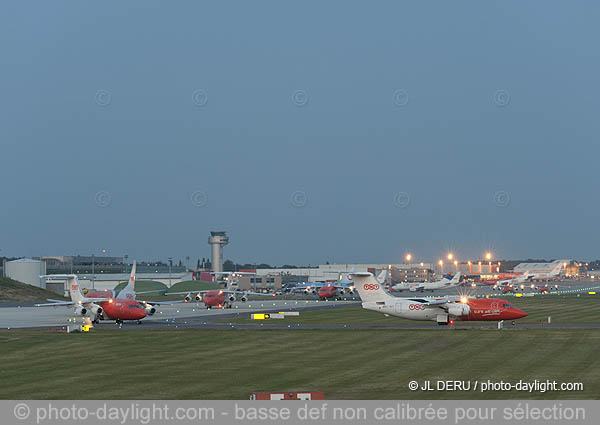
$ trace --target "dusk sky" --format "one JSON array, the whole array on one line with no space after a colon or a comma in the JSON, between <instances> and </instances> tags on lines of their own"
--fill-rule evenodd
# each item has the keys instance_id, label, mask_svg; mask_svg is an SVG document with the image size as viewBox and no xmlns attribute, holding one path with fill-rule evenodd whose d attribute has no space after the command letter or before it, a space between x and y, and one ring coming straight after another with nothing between
<instances>
[{"instance_id":1,"label":"dusk sky","mask_svg":"<svg viewBox=\"0 0 600 425\"><path fill-rule=\"evenodd\" d=\"M210 256L209 230L227 230L231 238L224 257L240 262L303 264L369 262L402 262L405 252L411 252L415 261L435 261L451 249L459 260L476 259L489 249L497 259L542 258L597 259L598 254L598 174L600 110L599 2L363 1L189 1L165 2L140 0L128 2L3 2L0 17L0 179L0 256L99 254L101 250L142 260Z\"/></svg>"}]
</instances>

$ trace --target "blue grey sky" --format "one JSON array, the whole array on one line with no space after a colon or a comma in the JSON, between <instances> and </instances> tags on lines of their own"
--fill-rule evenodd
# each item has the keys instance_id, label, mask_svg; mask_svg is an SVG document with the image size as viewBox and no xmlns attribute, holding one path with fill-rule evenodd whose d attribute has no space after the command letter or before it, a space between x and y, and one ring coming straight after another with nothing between
<instances>
[{"instance_id":1,"label":"blue grey sky","mask_svg":"<svg viewBox=\"0 0 600 425\"><path fill-rule=\"evenodd\" d=\"M228 230L231 240L224 256L240 262L315 264L326 262L399 262L409 250L416 261L436 260L452 249L459 259L476 258L491 248L496 258L598 258L597 164L599 155L600 59L598 52L600 4L592 1L459 1L301 1L164 1L122 2L3 2L0 17L0 156L1 160L0 255L98 254L101 249L138 259L209 257L208 231Z\"/></svg>"}]
</instances>

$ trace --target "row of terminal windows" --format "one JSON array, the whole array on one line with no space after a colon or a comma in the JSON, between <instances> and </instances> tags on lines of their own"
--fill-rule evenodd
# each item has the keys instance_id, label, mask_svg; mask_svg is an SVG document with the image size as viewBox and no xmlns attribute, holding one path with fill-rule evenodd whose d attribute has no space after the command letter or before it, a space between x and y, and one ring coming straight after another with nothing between
<instances>
[{"instance_id":1,"label":"row of terminal windows","mask_svg":"<svg viewBox=\"0 0 600 425\"><path fill-rule=\"evenodd\" d=\"M258 277L256 278L250 278L250 282L253 283L263 283L263 278ZM265 278L265 283L274 283L274 278Z\"/></svg>"}]
</instances>

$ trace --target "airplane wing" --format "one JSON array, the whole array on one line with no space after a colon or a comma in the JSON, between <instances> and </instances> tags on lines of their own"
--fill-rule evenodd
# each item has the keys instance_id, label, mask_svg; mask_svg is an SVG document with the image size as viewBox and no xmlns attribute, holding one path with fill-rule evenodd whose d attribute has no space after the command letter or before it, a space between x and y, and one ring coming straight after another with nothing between
<instances>
[{"instance_id":1,"label":"airplane wing","mask_svg":"<svg viewBox=\"0 0 600 425\"><path fill-rule=\"evenodd\" d=\"M166 289L156 289L158 290L141 291L136 291L136 294L144 294L151 293L162 292L166 292Z\"/></svg>"},{"instance_id":2,"label":"airplane wing","mask_svg":"<svg viewBox=\"0 0 600 425\"><path fill-rule=\"evenodd\" d=\"M234 290L225 290L222 292L237 294L247 295L266 296L273 296L276 294L272 293L260 293L244 291Z\"/></svg>"},{"instance_id":3,"label":"airplane wing","mask_svg":"<svg viewBox=\"0 0 600 425\"><path fill-rule=\"evenodd\" d=\"M210 289L208 290L194 290L179 292L170 292L164 294L166 295L182 295L204 293L216 291L218 291L221 289ZM225 292L228 292L224 290L222 290Z\"/></svg>"},{"instance_id":4,"label":"airplane wing","mask_svg":"<svg viewBox=\"0 0 600 425\"><path fill-rule=\"evenodd\" d=\"M58 306L68 306L78 304L77 302L71 301L66 301L52 300L48 299L48 301L53 301L49 303L47 303L35 304L35 307L39 307Z\"/></svg>"},{"instance_id":5,"label":"airplane wing","mask_svg":"<svg viewBox=\"0 0 600 425\"><path fill-rule=\"evenodd\" d=\"M436 299L410 299L410 301L414 301L422 303L424 305L441 305L459 302L461 301L461 297L451 296L453 297L447 297Z\"/></svg>"},{"instance_id":6,"label":"airplane wing","mask_svg":"<svg viewBox=\"0 0 600 425\"><path fill-rule=\"evenodd\" d=\"M64 301L51 299L47 299L50 303L35 304L36 307L59 306L82 305L97 303L102 302L106 302L110 300L109 298L85 298L82 302L76 301Z\"/></svg>"},{"instance_id":7,"label":"airplane wing","mask_svg":"<svg viewBox=\"0 0 600 425\"><path fill-rule=\"evenodd\" d=\"M138 302L142 304L153 305L169 305L177 303L183 303L186 301L182 300L160 301L154 301L138 300Z\"/></svg>"}]
</instances>

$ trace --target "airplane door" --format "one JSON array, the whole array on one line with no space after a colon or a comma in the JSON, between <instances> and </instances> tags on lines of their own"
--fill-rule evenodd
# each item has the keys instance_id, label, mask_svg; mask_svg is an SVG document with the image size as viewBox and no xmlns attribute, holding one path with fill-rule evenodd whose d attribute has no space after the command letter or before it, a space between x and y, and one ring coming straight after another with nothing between
<instances>
[{"instance_id":1,"label":"airplane door","mask_svg":"<svg viewBox=\"0 0 600 425\"><path fill-rule=\"evenodd\" d=\"M498 301L495 301L491 303L491 308L493 313L498 313L500 312L499 303Z\"/></svg>"}]
</instances>

